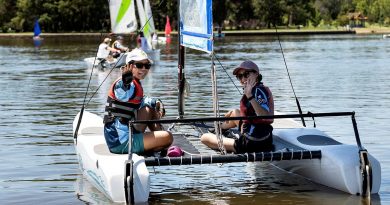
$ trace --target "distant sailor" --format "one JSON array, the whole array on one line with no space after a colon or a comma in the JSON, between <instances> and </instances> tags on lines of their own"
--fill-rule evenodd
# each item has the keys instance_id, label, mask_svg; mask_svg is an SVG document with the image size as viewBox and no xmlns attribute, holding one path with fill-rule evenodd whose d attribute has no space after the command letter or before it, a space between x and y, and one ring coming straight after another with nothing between
<instances>
[{"instance_id":1,"label":"distant sailor","mask_svg":"<svg viewBox=\"0 0 390 205\"><path fill-rule=\"evenodd\" d=\"M151 48L148 43L146 37L145 37L143 32L140 32L139 36L140 40L140 46L142 50L146 52L151 50Z\"/></svg>"},{"instance_id":2,"label":"distant sailor","mask_svg":"<svg viewBox=\"0 0 390 205\"><path fill-rule=\"evenodd\" d=\"M116 53L120 52L120 51L116 49L109 46L109 44L111 41L111 39L109 38L105 38L101 44L99 46L97 54L97 59L100 60L100 64L105 65L106 61L111 62L113 61L112 57L110 54L110 50L112 53ZM105 67L104 65L103 67Z\"/></svg>"}]
</instances>

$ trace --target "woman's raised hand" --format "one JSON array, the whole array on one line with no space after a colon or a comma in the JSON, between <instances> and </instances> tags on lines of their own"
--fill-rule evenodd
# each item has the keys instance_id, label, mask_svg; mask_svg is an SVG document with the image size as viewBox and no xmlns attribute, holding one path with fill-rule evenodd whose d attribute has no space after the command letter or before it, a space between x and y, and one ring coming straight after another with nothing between
<instances>
[{"instance_id":1,"label":"woman's raised hand","mask_svg":"<svg viewBox=\"0 0 390 205\"><path fill-rule=\"evenodd\" d=\"M247 79L246 83L244 85L244 93L246 96L248 98L252 96L252 90L254 86L255 86L257 82L256 83L257 78L256 74L252 73L251 73Z\"/></svg>"}]
</instances>

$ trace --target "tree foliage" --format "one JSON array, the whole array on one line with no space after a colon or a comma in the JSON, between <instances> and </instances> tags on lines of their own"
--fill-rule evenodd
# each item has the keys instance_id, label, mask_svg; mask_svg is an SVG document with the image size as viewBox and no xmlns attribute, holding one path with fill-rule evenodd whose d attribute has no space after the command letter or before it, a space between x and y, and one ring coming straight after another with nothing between
<instances>
[{"instance_id":1,"label":"tree foliage","mask_svg":"<svg viewBox=\"0 0 390 205\"><path fill-rule=\"evenodd\" d=\"M369 23L378 23L386 25L390 25L390 0L213 0L214 22L215 25L239 29L253 29L270 28L274 26L283 26L287 27L300 25L307 26L317 26L321 24L333 24L344 25L348 23L348 14L354 12L358 12L368 17ZM23 32L32 31L34 22L37 18L41 25L42 30L46 32L80 32L101 31L110 32L110 26L108 0L0 0L0 30L6 32L10 30ZM172 27L177 27L177 0L150 0L156 27L159 30L163 30L165 25L165 16L170 17Z\"/></svg>"}]
</instances>

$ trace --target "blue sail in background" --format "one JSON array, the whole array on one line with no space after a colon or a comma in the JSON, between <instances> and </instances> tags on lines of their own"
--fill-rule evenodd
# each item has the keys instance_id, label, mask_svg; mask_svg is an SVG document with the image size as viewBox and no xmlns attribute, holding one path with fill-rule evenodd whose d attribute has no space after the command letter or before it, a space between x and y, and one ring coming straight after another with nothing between
<instances>
[{"instance_id":1,"label":"blue sail in background","mask_svg":"<svg viewBox=\"0 0 390 205\"><path fill-rule=\"evenodd\" d=\"M38 20L35 21L34 30L34 37L36 37L40 35L41 33L41 31Z\"/></svg>"}]
</instances>

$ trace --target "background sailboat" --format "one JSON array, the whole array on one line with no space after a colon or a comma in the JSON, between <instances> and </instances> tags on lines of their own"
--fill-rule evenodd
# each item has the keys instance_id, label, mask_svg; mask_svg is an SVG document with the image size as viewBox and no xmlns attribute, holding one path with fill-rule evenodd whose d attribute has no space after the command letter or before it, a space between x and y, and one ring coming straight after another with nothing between
<instances>
[{"instance_id":1,"label":"background sailboat","mask_svg":"<svg viewBox=\"0 0 390 205\"><path fill-rule=\"evenodd\" d=\"M143 33L144 43L142 48L156 64L160 58L160 50L153 48L152 43L152 36L155 32L155 28L151 9L149 0L136 0L137 8L135 10L135 2L127 0L111 0L109 3L111 26L112 32L115 34L127 34L139 31ZM140 19L140 23L138 26L136 15L136 10L137 10L139 21Z\"/></svg>"},{"instance_id":2,"label":"background sailboat","mask_svg":"<svg viewBox=\"0 0 390 205\"><path fill-rule=\"evenodd\" d=\"M137 0L138 10L139 11L138 13L140 17L141 22L141 26L143 26L143 32L148 41L149 46L150 44L151 46L152 35L155 34L155 29L153 17L151 9L149 0L144 0L144 6L142 6L142 2L141 0Z\"/></svg>"},{"instance_id":3,"label":"background sailboat","mask_svg":"<svg viewBox=\"0 0 390 205\"><path fill-rule=\"evenodd\" d=\"M33 39L36 40L41 40L42 38L40 37L41 31L39 24L38 18L35 22L34 27L34 34Z\"/></svg>"},{"instance_id":4,"label":"background sailboat","mask_svg":"<svg viewBox=\"0 0 390 205\"><path fill-rule=\"evenodd\" d=\"M169 16L166 16L165 32L164 30L165 36L163 37L158 37L157 39L158 43L163 44L170 43L171 41L170 34L172 30L171 31L170 19L169 21Z\"/></svg>"},{"instance_id":5,"label":"background sailboat","mask_svg":"<svg viewBox=\"0 0 390 205\"><path fill-rule=\"evenodd\" d=\"M172 30L171 28L169 16L166 16L166 20L165 31L165 35L166 37L170 37L170 34Z\"/></svg>"},{"instance_id":6,"label":"background sailboat","mask_svg":"<svg viewBox=\"0 0 390 205\"><path fill-rule=\"evenodd\" d=\"M109 9L111 25L111 29L113 33L118 34L122 34L131 33L137 31L137 21L135 13L134 1L124 0L113 0L109 1Z\"/></svg>"},{"instance_id":7,"label":"background sailboat","mask_svg":"<svg viewBox=\"0 0 390 205\"><path fill-rule=\"evenodd\" d=\"M137 8L140 21L140 29L143 33L144 39L141 38L141 49L145 51L152 60L157 64L160 59L160 49L156 49L157 45L156 44L152 45L152 35L157 35L155 32L155 28L151 9L149 0L144 0L144 4L143 5L142 0L137 0Z\"/></svg>"},{"instance_id":8,"label":"background sailboat","mask_svg":"<svg viewBox=\"0 0 390 205\"><path fill-rule=\"evenodd\" d=\"M153 49L152 44L152 39L151 35L155 32L154 21L153 21L151 9L149 0L144 0L144 5L141 0L137 0L137 7L138 15L140 20L140 24L138 24L136 15L135 2L132 0L110 0L109 3L109 9L111 26L111 30L113 34L117 35L134 33L138 32L142 32L144 36L144 44L143 49L153 61L154 63L158 63L160 59L160 49ZM125 52L121 57L116 58L113 62L110 63L110 69L112 66L119 67L125 64L126 54ZM95 60L95 57L90 57L83 60L87 63L88 68L92 68L93 65L99 67L99 62Z\"/></svg>"}]
</instances>

